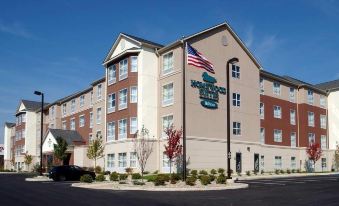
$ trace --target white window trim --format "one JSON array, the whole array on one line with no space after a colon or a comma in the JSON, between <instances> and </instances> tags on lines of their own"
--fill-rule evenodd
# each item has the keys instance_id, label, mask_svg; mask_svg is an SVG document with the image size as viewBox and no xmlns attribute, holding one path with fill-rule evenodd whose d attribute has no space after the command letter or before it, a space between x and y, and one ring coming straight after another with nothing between
<instances>
[{"instance_id":1,"label":"white window trim","mask_svg":"<svg viewBox=\"0 0 339 206\"><path fill-rule=\"evenodd\" d=\"M120 90L119 89L118 104L118 108L119 112L121 110L123 110L128 108L128 88L124 88ZM121 91L124 91L122 90L127 90L126 95L126 102L125 106L121 107L120 102L120 97Z\"/></svg>"},{"instance_id":2,"label":"white window trim","mask_svg":"<svg viewBox=\"0 0 339 206\"><path fill-rule=\"evenodd\" d=\"M167 117L172 116L172 125L174 125L174 114L172 113L164 115L161 117L161 134L162 138L167 138L167 137L164 131L163 132L164 128L163 125L164 127L164 118Z\"/></svg>"},{"instance_id":3,"label":"white window trim","mask_svg":"<svg viewBox=\"0 0 339 206\"><path fill-rule=\"evenodd\" d=\"M308 122L308 126L311 127L315 127L315 116L314 112L308 112L307 114ZM311 116L313 116L313 121L309 121L311 120L310 116L310 114L314 114L312 115Z\"/></svg>"},{"instance_id":4,"label":"white window trim","mask_svg":"<svg viewBox=\"0 0 339 206\"><path fill-rule=\"evenodd\" d=\"M134 72L132 73L137 72L138 72L138 65L139 67L138 62L139 57L137 56L131 56L130 59L131 61L130 66L131 64L130 72ZM133 60L132 62L133 57L136 57L136 71L132 70L133 66L132 68L132 64Z\"/></svg>"},{"instance_id":5,"label":"white window trim","mask_svg":"<svg viewBox=\"0 0 339 206\"><path fill-rule=\"evenodd\" d=\"M108 94L107 104L108 104L107 108L107 113L109 113L107 114L112 113L116 111L117 100L117 96L116 93L111 93L112 94ZM115 106L113 107L109 107L112 105L109 104L110 102L110 98L108 97L113 95L114 94L115 96Z\"/></svg>"},{"instance_id":6,"label":"white window trim","mask_svg":"<svg viewBox=\"0 0 339 206\"><path fill-rule=\"evenodd\" d=\"M131 86L130 89L130 103L137 103L138 101L138 87L136 86ZM136 101L132 101L132 88L136 88Z\"/></svg>"},{"instance_id":7,"label":"white window trim","mask_svg":"<svg viewBox=\"0 0 339 206\"><path fill-rule=\"evenodd\" d=\"M102 100L102 96L103 92L102 91L103 87L101 83L97 85L97 101ZM99 91L99 86L101 88ZM100 90L100 94L99 92Z\"/></svg>"},{"instance_id":8,"label":"white window trim","mask_svg":"<svg viewBox=\"0 0 339 206\"><path fill-rule=\"evenodd\" d=\"M242 126L241 125L242 125L241 121L233 121L232 124L232 135L234 136L238 136L236 137L242 136ZM240 131L239 134L234 134L234 132L233 132L235 128L234 129L234 123L240 123L240 126L241 127L237 128L236 129Z\"/></svg>"},{"instance_id":9,"label":"white window trim","mask_svg":"<svg viewBox=\"0 0 339 206\"><path fill-rule=\"evenodd\" d=\"M281 84L278 82L273 82L273 86L272 84L273 88L273 94L276 95L280 96L281 94ZM274 84L276 83L279 84L279 92L276 92Z\"/></svg>"},{"instance_id":10,"label":"white window trim","mask_svg":"<svg viewBox=\"0 0 339 206\"><path fill-rule=\"evenodd\" d=\"M138 131L138 118L136 117L130 117L130 134L135 134L136 131ZM136 119L136 124L137 122L136 127L135 129L136 129L134 133L132 130L132 119Z\"/></svg>"},{"instance_id":11,"label":"white window trim","mask_svg":"<svg viewBox=\"0 0 339 206\"><path fill-rule=\"evenodd\" d=\"M76 123L75 118L71 118L70 121L70 130L76 130ZM72 122L74 122L74 129L72 129Z\"/></svg>"},{"instance_id":12,"label":"white window trim","mask_svg":"<svg viewBox=\"0 0 339 206\"><path fill-rule=\"evenodd\" d=\"M273 132L273 138L274 142L279 142L280 144L283 140L283 133L282 129L274 129ZM279 139L281 140L276 139L275 136L276 132L274 131L280 131L281 137Z\"/></svg>"},{"instance_id":13,"label":"white window trim","mask_svg":"<svg viewBox=\"0 0 339 206\"><path fill-rule=\"evenodd\" d=\"M128 63L129 62L128 58L125 58L120 61L119 62L119 81L120 81L124 80L128 78L128 70L129 72ZM120 62L125 61L123 60L127 60L127 66L126 64L127 69L126 70L126 74L122 75L121 74L121 67L122 69Z\"/></svg>"},{"instance_id":14,"label":"white window trim","mask_svg":"<svg viewBox=\"0 0 339 206\"><path fill-rule=\"evenodd\" d=\"M162 68L161 70L162 76L165 76L170 74L174 72L174 61L175 63L174 58L174 53L173 51L169 51L169 52L163 54L162 57L162 63L161 68ZM172 63L173 61L172 69L167 72L165 72L164 67L164 58L165 56L170 54L171 52L172 54Z\"/></svg>"},{"instance_id":15,"label":"white window trim","mask_svg":"<svg viewBox=\"0 0 339 206\"><path fill-rule=\"evenodd\" d=\"M101 124L102 120L102 115L103 117L102 112L102 108L100 107L99 106L96 110L96 115L95 120L96 118L96 123L97 125ZM100 121L98 121L98 112L99 114L98 110L100 109Z\"/></svg>"},{"instance_id":16,"label":"white window trim","mask_svg":"<svg viewBox=\"0 0 339 206\"><path fill-rule=\"evenodd\" d=\"M108 81L107 82L108 86L116 83L117 81L117 76L116 78L117 74L116 76L117 72L116 65L114 64L108 67L107 68L107 77ZM109 71L111 67L113 68L114 66L115 70L115 77L111 77L114 79L110 80L109 78L110 74L109 76Z\"/></svg>"},{"instance_id":17,"label":"white window trim","mask_svg":"<svg viewBox=\"0 0 339 206\"><path fill-rule=\"evenodd\" d=\"M240 93L234 92L232 94L232 105L233 107L240 107L241 105L241 97ZM236 98L234 99L233 97L234 93ZM236 104L235 106L234 104L234 100ZM239 102L239 106L238 106L238 102ZM239 100L238 98L239 96Z\"/></svg>"},{"instance_id":18,"label":"white window trim","mask_svg":"<svg viewBox=\"0 0 339 206\"><path fill-rule=\"evenodd\" d=\"M119 140L123 139L127 139L128 130L127 132L128 126L128 122L126 118L124 119L120 119L118 122L118 138ZM126 133L122 134L120 134L120 129L121 121L124 121L122 120L126 120L126 130L125 128Z\"/></svg>"},{"instance_id":19,"label":"white window trim","mask_svg":"<svg viewBox=\"0 0 339 206\"><path fill-rule=\"evenodd\" d=\"M174 82L172 81L170 82L164 83L161 88L161 103L162 107L166 107L170 106L174 104L175 94ZM172 102L165 104L164 103L164 86L170 85L171 83L173 86L173 95Z\"/></svg>"},{"instance_id":20,"label":"white window trim","mask_svg":"<svg viewBox=\"0 0 339 206\"><path fill-rule=\"evenodd\" d=\"M107 125L107 133L106 142L111 142L115 141L115 131L116 133L115 129L116 131L116 126L115 121L111 121L111 122L108 122ZM113 123L114 124L113 129L113 136L109 136L108 129L108 125L111 123ZM110 137L110 141L109 139Z\"/></svg>"},{"instance_id":21,"label":"white window trim","mask_svg":"<svg viewBox=\"0 0 339 206\"><path fill-rule=\"evenodd\" d=\"M281 106L275 105L273 105L273 117L277 119L282 119L282 110ZM275 115L275 107L280 108L280 115L278 116Z\"/></svg>"},{"instance_id":22,"label":"white window trim","mask_svg":"<svg viewBox=\"0 0 339 206\"><path fill-rule=\"evenodd\" d=\"M296 125L296 110L294 109L290 109L290 124L292 125ZM294 117L292 122L292 114L291 116L293 110L294 112Z\"/></svg>"},{"instance_id":23,"label":"white window trim","mask_svg":"<svg viewBox=\"0 0 339 206\"><path fill-rule=\"evenodd\" d=\"M85 115L83 114L84 115L79 115L79 127L83 127L85 126ZM83 126L81 126L81 118L84 118L83 121L84 119Z\"/></svg>"}]
</instances>

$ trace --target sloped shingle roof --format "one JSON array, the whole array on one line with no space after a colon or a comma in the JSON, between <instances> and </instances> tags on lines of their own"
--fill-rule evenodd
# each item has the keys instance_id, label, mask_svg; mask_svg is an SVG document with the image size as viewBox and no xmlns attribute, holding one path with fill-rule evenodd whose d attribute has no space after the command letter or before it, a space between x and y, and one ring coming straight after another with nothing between
<instances>
[{"instance_id":1,"label":"sloped shingle roof","mask_svg":"<svg viewBox=\"0 0 339 206\"><path fill-rule=\"evenodd\" d=\"M55 138L60 137L64 139L67 143L69 145L74 145L74 142L84 142L84 141L81 135L76 131L71 130L53 129L49 129L49 131Z\"/></svg>"},{"instance_id":2,"label":"sloped shingle roof","mask_svg":"<svg viewBox=\"0 0 339 206\"><path fill-rule=\"evenodd\" d=\"M10 128L15 126L16 124L15 123L5 122L6 127L9 127Z\"/></svg>"},{"instance_id":3,"label":"sloped shingle roof","mask_svg":"<svg viewBox=\"0 0 339 206\"><path fill-rule=\"evenodd\" d=\"M163 45L156 43L152 41L151 41L138 37L128 34L124 33L120 33L122 34L138 41L142 43L144 43L152 45L159 48L163 47Z\"/></svg>"},{"instance_id":4,"label":"sloped shingle roof","mask_svg":"<svg viewBox=\"0 0 339 206\"><path fill-rule=\"evenodd\" d=\"M314 85L317 87L321 89L326 90L339 89L339 79L331 81L318 84Z\"/></svg>"}]
</instances>

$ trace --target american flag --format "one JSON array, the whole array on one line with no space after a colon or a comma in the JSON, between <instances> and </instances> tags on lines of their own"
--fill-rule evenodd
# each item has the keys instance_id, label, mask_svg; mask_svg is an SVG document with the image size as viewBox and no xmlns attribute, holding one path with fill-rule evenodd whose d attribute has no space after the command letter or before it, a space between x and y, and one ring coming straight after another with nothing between
<instances>
[{"instance_id":1,"label":"american flag","mask_svg":"<svg viewBox=\"0 0 339 206\"><path fill-rule=\"evenodd\" d=\"M187 57L187 61L188 65L192 65L202 69L204 69L214 74L215 73L213 67L214 67L212 63L207 60L203 55L194 48L187 43L186 46Z\"/></svg>"}]
</instances>

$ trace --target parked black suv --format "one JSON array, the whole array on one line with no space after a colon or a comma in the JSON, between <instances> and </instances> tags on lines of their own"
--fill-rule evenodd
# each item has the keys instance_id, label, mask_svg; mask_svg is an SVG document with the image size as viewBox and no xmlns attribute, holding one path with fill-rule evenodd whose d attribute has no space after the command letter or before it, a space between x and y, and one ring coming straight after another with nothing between
<instances>
[{"instance_id":1,"label":"parked black suv","mask_svg":"<svg viewBox=\"0 0 339 206\"><path fill-rule=\"evenodd\" d=\"M83 175L87 174L91 175L94 180L96 176L94 172L84 170L84 169L78 166L72 165L65 165L63 166L57 166L50 170L49 174L49 178L54 179L52 180L57 181L73 180L77 181L81 179L79 178Z\"/></svg>"}]
</instances>

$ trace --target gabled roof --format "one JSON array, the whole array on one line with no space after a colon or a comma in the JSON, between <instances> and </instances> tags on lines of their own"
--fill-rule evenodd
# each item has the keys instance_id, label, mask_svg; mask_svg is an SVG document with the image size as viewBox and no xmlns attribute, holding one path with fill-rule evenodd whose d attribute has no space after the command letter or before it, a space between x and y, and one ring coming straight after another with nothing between
<instances>
[{"instance_id":1,"label":"gabled roof","mask_svg":"<svg viewBox=\"0 0 339 206\"><path fill-rule=\"evenodd\" d=\"M139 42L146 44L153 45L155 47L160 48L164 46L164 45L157 43L156 43L152 41L147 40L139 37L136 37L136 36L124 33L120 33L122 34L133 39L137 40Z\"/></svg>"},{"instance_id":2,"label":"gabled roof","mask_svg":"<svg viewBox=\"0 0 339 206\"><path fill-rule=\"evenodd\" d=\"M317 87L324 90L329 91L339 90L339 79L331 81L318 84L314 85Z\"/></svg>"},{"instance_id":3,"label":"gabled roof","mask_svg":"<svg viewBox=\"0 0 339 206\"><path fill-rule=\"evenodd\" d=\"M17 108L17 114L19 111L20 106L22 103L25 107L27 112L28 111L36 111L41 109L41 102L34 101L28 100L21 100L21 101L18 107ZM44 107L48 105L50 103L44 103Z\"/></svg>"},{"instance_id":4,"label":"gabled roof","mask_svg":"<svg viewBox=\"0 0 339 206\"><path fill-rule=\"evenodd\" d=\"M104 78L101 78L92 82L91 85L93 86L97 84L101 83L105 81L106 77L102 77Z\"/></svg>"},{"instance_id":5,"label":"gabled roof","mask_svg":"<svg viewBox=\"0 0 339 206\"><path fill-rule=\"evenodd\" d=\"M66 141L68 145L74 145L74 142L84 142L84 141L81 135L76 131L71 130L53 129L49 129L49 131L53 136L56 140L57 137L60 137Z\"/></svg>"},{"instance_id":6,"label":"gabled roof","mask_svg":"<svg viewBox=\"0 0 339 206\"><path fill-rule=\"evenodd\" d=\"M298 84L287 79L282 76L263 70L260 70L260 74L263 76L276 80L280 81L281 82L285 83L289 85L291 85L295 87L298 87Z\"/></svg>"},{"instance_id":7,"label":"gabled roof","mask_svg":"<svg viewBox=\"0 0 339 206\"><path fill-rule=\"evenodd\" d=\"M15 123L5 122L5 126L9 128L11 128L15 126L16 124Z\"/></svg>"},{"instance_id":8,"label":"gabled roof","mask_svg":"<svg viewBox=\"0 0 339 206\"><path fill-rule=\"evenodd\" d=\"M79 91L64 98L63 97L60 101L60 105L61 104L68 101L81 95L92 90L92 87L88 87L90 88L87 88L83 90Z\"/></svg>"}]
</instances>

